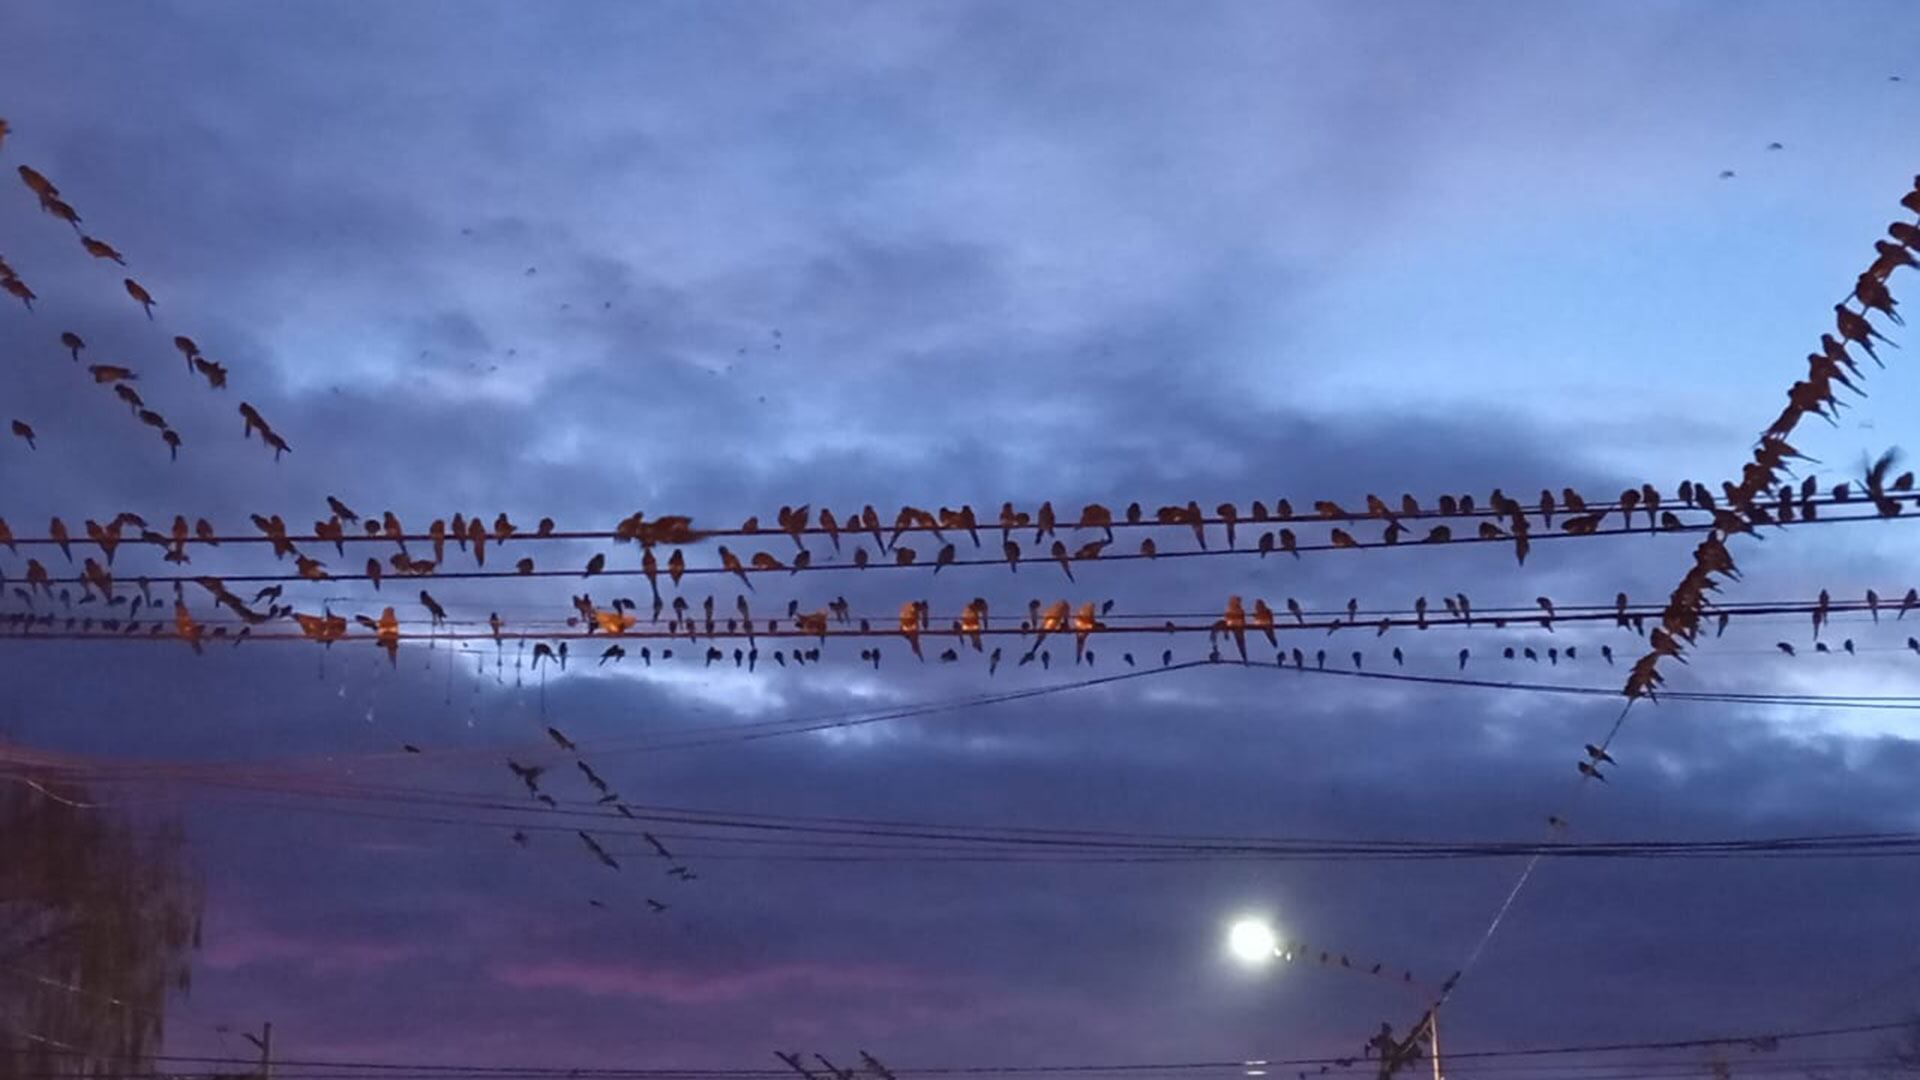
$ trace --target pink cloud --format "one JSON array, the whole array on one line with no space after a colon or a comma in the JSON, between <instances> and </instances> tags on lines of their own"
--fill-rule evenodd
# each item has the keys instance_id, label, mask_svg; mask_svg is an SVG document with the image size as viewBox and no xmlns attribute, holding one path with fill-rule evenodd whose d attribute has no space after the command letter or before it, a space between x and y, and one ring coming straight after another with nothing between
<instances>
[{"instance_id":1,"label":"pink cloud","mask_svg":"<svg viewBox=\"0 0 1920 1080\"><path fill-rule=\"evenodd\" d=\"M420 947L411 944L298 937L256 927L247 927L209 939L197 962L212 970L232 971L263 963L283 963L302 967L314 974L366 974L409 960L423 951Z\"/></svg>"},{"instance_id":2,"label":"pink cloud","mask_svg":"<svg viewBox=\"0 0 1920 1080\"><path fill-rule=\"evenodd\" d=\"M735 1003L793 990L927 992L947 989L941 982L907 970L877 966L789 963L742 971L713 973L667 970L636 965L569 961L546 961L498 966L491 972L495 983L521 989L561 989L589 995L639 997L676 1005L701 1005Z\"/></svg>"}]
</instances>

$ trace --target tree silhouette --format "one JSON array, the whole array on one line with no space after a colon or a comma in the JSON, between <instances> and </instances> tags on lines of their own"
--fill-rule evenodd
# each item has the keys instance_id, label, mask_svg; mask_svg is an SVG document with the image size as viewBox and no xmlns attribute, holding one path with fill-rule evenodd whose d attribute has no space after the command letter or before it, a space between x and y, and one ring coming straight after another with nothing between
<instances>
[{"instance_id":1,"label":"tree silhouette","mask_svg":"<svg viewBox=\"0 0 1920 1080\"><path fill-rule=\"evenodd\" d=\"M143 1072L164 1036L163 1013L170 993L188 990L188 954L198 946L202 894L198 880L185 870L178 824L141 825L114 811L91 803L83 787L42 776L0 776L0 952L0 1080Z\"/></svg>"}]
</instances>

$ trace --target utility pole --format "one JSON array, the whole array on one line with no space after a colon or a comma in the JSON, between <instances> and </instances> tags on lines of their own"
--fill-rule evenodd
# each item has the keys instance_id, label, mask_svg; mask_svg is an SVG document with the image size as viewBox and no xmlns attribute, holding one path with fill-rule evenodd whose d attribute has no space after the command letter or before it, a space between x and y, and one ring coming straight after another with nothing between
<instances>
[{"instance_id":1,"label":"utility pole","mask_svg":"<svg viewBox=\"0 0 1920 1080\"><path fill-rule=\"evenodd\" d=\"M273 1026L271 1022L264 1022L262 1034L257 1037L250 1033L243 1033L248 1040L256 1046L260 1053L259 1080L273 1080L272 1046L273 1042Z\"/></svg>"},{"instance_id":2,"label":"utility pole","mask_svg":"<svg viewBox=\"0 0 1920 1080\"><path fill-rule=\"evenodd\" d=\"M1390 1080L1401 1070L1417 1062L1424 1054L1432 1060L1433 1080L1443 1080L1437 1032L1437 1005L1428 1009L1413 1026L1406 1038L1397 1040L1392 1037L1390 1025L1383 1024L1381 1032L1369 1045L1369 1049L1378 1049L1380 1054L1378 1080Z\"/></svg>"},{"instance_id":3,"label":"utility pole","mask_svg":"<svg viewBox=\"0 0 1920 1080\"><path fill-rule=\"evenodd\" d=\"M1428 1030L1433 1080L1443 1080L1439 1039L1437 1025L1437 1005L1427 1014Z\"/></svg>"}]
</instances>

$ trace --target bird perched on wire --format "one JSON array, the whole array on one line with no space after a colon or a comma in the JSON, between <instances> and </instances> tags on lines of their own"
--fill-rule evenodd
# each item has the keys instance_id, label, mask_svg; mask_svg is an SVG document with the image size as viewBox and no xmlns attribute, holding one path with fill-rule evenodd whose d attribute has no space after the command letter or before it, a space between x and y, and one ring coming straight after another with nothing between
<instances>
[{"instance_id":1,"label":"bird perched on wire","mask_svg":"<svg viewBox=\"0 0 1920 1080\"><path fill-rule=\"evenodd\" d=\"M145 313L149 320L153 321L153 308L156 302L150 293L131 277L123 279L123 286L128 295L143 307Z\"/></svg>"}]
</instances>

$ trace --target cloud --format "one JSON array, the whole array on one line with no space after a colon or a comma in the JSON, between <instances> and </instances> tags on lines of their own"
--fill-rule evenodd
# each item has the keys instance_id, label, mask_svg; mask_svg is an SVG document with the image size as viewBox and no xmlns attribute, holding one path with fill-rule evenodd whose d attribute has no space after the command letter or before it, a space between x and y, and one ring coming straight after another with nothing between
<instances>
[{"instance_id":1,"label":"cloud","mask_svg":"<svg viewBox=\"0 0 1920 1080\"><path fill-rule=\"evenodd\" d=\"M797 992L812 994L879 993L924 993L939 987L923 975L898 970L827 965L790 964L732 973L697 973L665 971L637 965L558 962L497 966L491 976L503 985L517 989L552 990L591 995L617 995L682 1006L739 1005L771 997L787 997Z\"/></svg>"}]
</instances>

